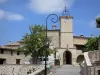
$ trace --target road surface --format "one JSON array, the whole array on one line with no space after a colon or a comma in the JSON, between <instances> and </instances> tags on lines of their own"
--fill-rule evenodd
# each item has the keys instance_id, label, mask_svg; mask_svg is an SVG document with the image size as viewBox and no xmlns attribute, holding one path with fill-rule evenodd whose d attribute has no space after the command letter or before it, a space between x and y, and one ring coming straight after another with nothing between
<instances>
[{"instance_id":1,"label":"road surface","mask_svg":"<svg viewBox=\"0 0 100 75\"><path fill-rule=\"evenodd\" d=\"M66 65L65 65L61 66L61 67L54 70L53 70L51 75L80 75L80 67L78 66Z\"/></svg>"}]
</instances>

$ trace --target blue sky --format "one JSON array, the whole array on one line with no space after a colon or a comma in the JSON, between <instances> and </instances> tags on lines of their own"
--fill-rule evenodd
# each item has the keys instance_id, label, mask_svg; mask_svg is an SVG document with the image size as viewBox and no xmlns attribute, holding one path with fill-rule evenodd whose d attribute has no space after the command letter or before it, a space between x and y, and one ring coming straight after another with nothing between
<instances>
[{"instance_id":1,"label":"blue sky","mask_svg":"<svg viewBox=\"0 0 100 75\"><path fill-rule=\"evenodd\" d=\"M10 41L15 42L21 40L25 33L29 32L29 28L28 30L29 25L39 24L43 25L41 24L45 25L45 21L47 16L52 13L54 13L61 17L62 13L62 9L64 8L64 4L66 4L70 13L70 15L74 17L74 21L73 26L74 35L76 35L78 36L82 34L85 36L90 36L92 33L94 36L98 36L100 33L100 29L97 29L95 26L95 18L99 16L100 16L100 0L65 0L67 1L63 0L0 0L0 45L2 45L6 44ZM50 21L48 24L48 29L50 29L52 28L52 24ZM58 29L59 27L59 23L60 22L56 23Z\"/></svg>"}]
</instances>

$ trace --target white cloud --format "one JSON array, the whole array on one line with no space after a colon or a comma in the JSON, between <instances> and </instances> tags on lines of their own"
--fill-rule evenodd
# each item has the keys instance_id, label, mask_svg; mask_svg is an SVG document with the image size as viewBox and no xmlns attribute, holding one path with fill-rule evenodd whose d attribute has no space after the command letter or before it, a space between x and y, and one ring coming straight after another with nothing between
<instances>
[{"instance_id":1,"label":"white cloud","mask_svg":"<svg viewBox=\"0 0 100 75\"><path fill-rule=\"evenodd\" d=\"M0 10L0 19L3 19L4 17L5 12L2 10Z\"/></svg>"},{"instance_id":2,"label":"white cloud","mask_svg":"<svg viewBox=\"0 0 100 75\"><path fill-rule=\"evenodd\" d=\"M29 6L31 9L31 10L41 13L49 13L58 12L62 12L62 11L64 8L66 2L67 8L70 8L73 4L75 0L67 0L65 3L64 0L30 0L29 5Z\"/></svg>"},{"instance_id":3,"label":"white cloud","mask_svg":"<svg viewBox=\"0 0 100 75\"><path fill-rule=\"evenodd\" d=\"M11 14L7 15L6 19L9 20L23 20L24 18L22 15L18 14Z\"/></svg>"},{"instance_id":4,"label":"white cloud","mask_svg":"<svg viewBox=\"0 0 100 75\"><path fill-rule=\"evenodd\" d=\"M8 1L6 0L0 0L0 3L4 3Z\"/></svg>"},{"instance_id":5,"label":"white cloud","mask_svg":"<svg viewBox=\"0 0 100 75\"><path fill-rule=\"evenodd\" d=\"M16 14L11 12L3 11L5 10L0 10L0 20L11 20L15 21L13 20L20 21L24 19L24 18L25 17L19 14Z\"/></svg>"}]
</instances>

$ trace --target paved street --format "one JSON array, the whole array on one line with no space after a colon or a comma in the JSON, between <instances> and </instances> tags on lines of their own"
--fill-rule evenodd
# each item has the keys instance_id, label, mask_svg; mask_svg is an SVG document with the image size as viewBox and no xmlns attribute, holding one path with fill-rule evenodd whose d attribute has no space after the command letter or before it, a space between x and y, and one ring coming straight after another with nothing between
<instances>
[{"instance_id":1,"label":"paved street","mask_svg":"<svg viewBox=\"0 0 100 75\"><path fill-rule=\"evenodd\" d=\"M59 68L52 72L54 73L51 75L80 75L79 71L80 73L80 67L78 66L67 65L63 65L63 66L60 67L62 68Z\"/></svg>"}]
</instances>

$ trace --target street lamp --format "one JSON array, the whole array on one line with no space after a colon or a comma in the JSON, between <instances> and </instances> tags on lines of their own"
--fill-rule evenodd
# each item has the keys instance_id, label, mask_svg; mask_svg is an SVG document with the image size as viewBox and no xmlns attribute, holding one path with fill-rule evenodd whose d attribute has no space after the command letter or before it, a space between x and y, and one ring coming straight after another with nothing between
<instances>
[{"instance_id":1,"label":"street lamp","mask_svg":"<svg viewBox=\"0 0 100 75\"><path fill-rule=\"evenodd\" d=\"M47 28L48 28L47 25L49 17L52 17L51 20L54 24L55 23L58 21L58 16L55 14L51 14L47 16L46 20L46 36L45 40L46 38L45 43L46 41L45 48L46 48L45 55L45 75L47 75L47 66L46 68L47 64L47 50L49 47L48 39L47 34L48 29Z\"/></svg>"},{"instance_id":2,"label":"street lamp","mask_svg":"<svg viewBox=\"0 0 100 75\"><path fill-rule=\"evenodd\" d=\"M57 50L58 49L54 48L55 52L54 54L55 60L54 61L54 65L56 65L56 54Z\"/></svg>"}]
</instances>

